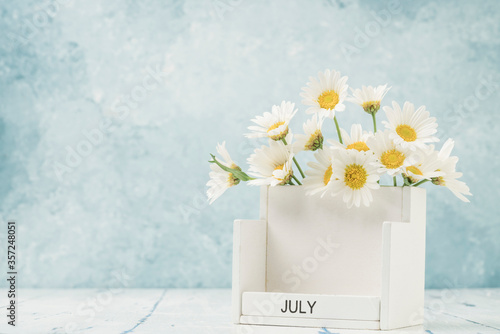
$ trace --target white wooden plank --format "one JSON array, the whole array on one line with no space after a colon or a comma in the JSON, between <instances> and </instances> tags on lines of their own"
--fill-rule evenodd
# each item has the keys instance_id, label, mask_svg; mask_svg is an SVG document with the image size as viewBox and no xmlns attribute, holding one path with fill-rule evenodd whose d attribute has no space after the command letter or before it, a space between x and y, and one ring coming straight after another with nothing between
<instances>
[{"instance_id":1,"label":"white wooden plank","mask_svg":"<svg viewBox=\"0 0 500 334\"><path fill-rule=\"evenodd\" d=\"M458 334L481 334L500 333L499 327L493 327L479 323L466 320L467 314L457 315L439 313L435 313L426 309L425 316L424 327L427 334L439 334L443 333ZM490 319L491 321L495 321L494 319ZM498 320L498 314L496 317Z\"/></svg>"},{"instance_id":2,"label":"white wooden plank","mask_svg":"<svg viewBox=\"0 0 500 334\"><path fill-rule=\"evenodd\" d=\"M244 334L309 334L326 333L318 328L311 328L243 325L234 327L231 323L231 290L167 290L163 297L164 289L126 289L114 295L111 301L100 309L90 321L86 321L88 315L80 316L76 312L79 306L93 299L106 290L40 290L20 289L19 310L20 327L15 330L6 327L4 322L0 322L0 333L32 334L49 333L55 334L65 333L64 327L69 323L76 322L80 326L72 333L126 333L138 323L141 324L130 333L137 334L156 334L161 333L192 334L196 333L221 334L239 333ZM426 292L425 327L388 331L335 329L329 327L329 333L340 334L475 334L499 333L498 327L500 310L500 289L482 289L478 290L430 290ZM6 306L5 289L0 291L0 308ZM155 311L151 312L157 302ZM467 306L463 303L476 306Z\"/></svg>"},{"instance_id":3,"label":"white wooden plank","mask_svg":"<svg viewBox=\"0 0 500 334\"><path fill-rule=\"evenodd\" d=\"M282 317L243 316L241 316L240 323L244 324L278 326L290 326L320 328L334 328L341 329L345 328L354 329L379 329L380 325L379 321L342 320L322 319L296 318Z\"/></svg>"},{"instance_id":4,"label":"white wooden plank","mask_svg":"<svg viewBox=\"0 0 500 334\"><path fill-rule=\"evenodd\" d=\"M211 290L198 289L196 290L168 290L163 300L158 306L155 312L139 327L131 333L180 333L191 334L195 333L220 334L228 334L232 332L233 326L231 323L231 294L230 290Z\"/></svg>"},{"instance_id":5,"label":"white wooden plank","mask_svg":"<svg viewBox=\"0 0 500 334\"><path fill-rule=\"evenodd\" d=\"M150 312L155 303L160 300L165 290L129 289L86 289L64 290L43 290L48 294L36 299L31 299L31 295L38 292L37 290L26 290L20 289L20 297L18 324L15 329L6 326L3 320L0 324L0 333L20 333L24 334L57 333L107 333L116 332L118 327L120 332L131 329Z\"/></svg>"},{"instance_id":6,"label":"white wooden plank","mask_svg":"<svg viewBox=\"0 0 500 334\"><path fill-rule=\"evenodd\" d=\"M341 296L309 294L271 293L263 293L243 292L242 315L253 315L279 317L290 317L309 318L355 320L380 320L380 298L371 296Z\"/></svg>"},{"instance_id":7,"label":"white wooden plank","mask_svg":"<svg viewBox=\"0 0 500 334\"><path fill-rule=\"evenodd\" d=\"M247 325L237 325L234 332L236 334L311 334L430 334L422 326L418 326L388 331L360 329L348 329L317 327L318 328L296 327L283 326ZM432 333L435 334L443 334L441 333Z\"/></svg>"},{"instance_id":8,"label":"white wooden plank","mask_svg":"<svg viewBox=\"0 0 500 334\"><path fill-rule=\"evenodd\" d=\"M467 290L448 289L444 290L428 290L426 296L426 309L428 321L436 319L448 319L453 318L460 319L464 322L470 324L475 324L483 329L497 330L500 334L500 289L481 289Z\"/></svg>"}]
</instances>

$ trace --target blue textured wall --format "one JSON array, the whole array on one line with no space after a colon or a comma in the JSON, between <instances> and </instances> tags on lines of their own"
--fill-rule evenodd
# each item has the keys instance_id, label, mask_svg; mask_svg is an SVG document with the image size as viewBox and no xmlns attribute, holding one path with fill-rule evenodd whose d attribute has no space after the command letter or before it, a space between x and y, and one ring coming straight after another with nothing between
<instances>
[{"instance_id":1,"label":"blue textured wall","mask_svg":"<svg viewBox=\"0 0 500 334\"><path fill-rule=\"evenodd\" d=\"M234 159L243 164L253 145L243 136L250 119L284 99L297 102L300 112L292 125L297 132L306 118L299 96L300 89L319 69L334 68L349 76L350 86L387 83L393 87L385 99L424 104L438 118L441 138L455 137L459 166L474 195L470 204L463 204L445 189L428 189L427 287L475 287L500 286L500 231L498 193L500 67L500 1L400 1L392 8L387 2L363 0L283 1L220 0L214 1L85 1L49 0L44 8L39 1L4 1L0 6L0 212L2 220L15 217L19 223L21 285L27 287L88 287L109 285L117 274L127 278L127 287L230 287L231 277L232 220L236 218L255 218L258 214L258 189L244 186L233 189L209 208L203 195L209 171L207 161L217 142L225 139ZM360 121L368 127L371 119L350 105L338 120L345 125ZM379 14L380 24L372 13L392 10L390 17ZM333 136L335 127L328 122L324 131Z\"/></svg>"}]
</instances>

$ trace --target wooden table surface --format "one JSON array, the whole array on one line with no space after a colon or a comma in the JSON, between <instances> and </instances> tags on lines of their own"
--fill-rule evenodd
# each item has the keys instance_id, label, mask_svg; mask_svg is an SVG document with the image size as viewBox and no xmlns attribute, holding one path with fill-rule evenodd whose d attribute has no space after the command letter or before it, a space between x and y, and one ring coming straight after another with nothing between
<instances>
[{"instance_id":1,"label":"wooden table surface","mask_svg":"<svg viewBox=\"0 0 500 334\"><path fill-rule=\"evenodd\" d=\"M212 333L223 334L236 333L235 328L230 322L231 306L231 290L172 290L150 289L78 289L76 290L20 290L18 302L18 326L14 329L6 324L5 310L1 318L0 333L143 333L172 333L201 334ZM425 324L423 327L386 332L375 331L325 330L306 328L256 327L252 326L240 329L242 333L303 334L334 333L338 334L387 333L399 334L420 333L425 334L500 333L500 289L480 289L476 290L426 290ZM0 305L3 310L7 307L6 292L1 290Z\"/></svg>"}]
</instances>

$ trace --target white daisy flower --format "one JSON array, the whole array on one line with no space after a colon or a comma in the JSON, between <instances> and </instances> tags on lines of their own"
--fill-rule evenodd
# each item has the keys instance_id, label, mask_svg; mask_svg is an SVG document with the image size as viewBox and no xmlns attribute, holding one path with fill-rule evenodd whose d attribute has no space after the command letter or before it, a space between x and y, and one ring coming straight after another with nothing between
<instances>
[{"instance_id":1,"label":"white daisy flower","mask_svg":"<svg viewBox=\"0 0 500 334\"><path fill-rule=\"evenodd\" d=\"M404 172L406 167L411 165L414 161L413 157L414 153L408 148L396 145L394 141L390 136L390 130L377 132L373 137L369 138L367 145L374 153L377 160L375 165L379 167L379 172L382 173L387 172L390 176L394 176L399 173Z\"/></svg>"},{"instance_id":2,"label":"white daisy flower","mask_svg":"<svg viewBox=\"0 0 500 334\"><path fill-rule=\"evenodd\" d=\"M439 168L436 170L444 173L444 175L432 178L431 180L433 184L446 187L456 196L464 202L471 202L463 195L472 195L468 186L463 182L458 180L462 175L462 173L456 171L456 165L458 161L458 157L454 156L450 156L452 150L454 146L454 142L452 139L448 139L443 146L438 154Z\"/></svg>"},{"instance_id":3,"label":"white daisy flower","mask_svg":"<svg viewBox=\"0 0 500 334\"><path fill-rule=\"evenodd\" d=\"M438 158L442 160L445 160L451 158L457 161L454 162L458 162L458 157L454 156L456 157L451 156L451 153L454 147L454 140L450 137L443 145L441 149L438 153ZM434 146L430 145L430 149L434 150Z\"/></svg>"},{"instance_id":4,"label":"white daisy flower","mask_svg":"<svg viewBox=\"0 0 500 334\"><path fill-rule=\"evenodd\" d=\"M319 72L318 75L319 81L312 77L310 77L306 87L302 88L303 92L299 95L303 98L302 103L306 105L311 106L306 111L308 114L317 113L322 117L334 118L336 111L340 112L345 110L344 100L346 99L348 86L346 83L348 78L347 76L341 77L340 73L334 70L326 70L323 72Z\"/></svg>"},{"instance_id":5,"label":"white daisy flower","mask_svg":"<svg viewBox=\"0 0 500 334\"><path fill-rule=\"evenodd\" d=\"M414 155L416 162L410 165L405 167L404 175L413 183L418 182L422 180L430 180L434 177L438 177L443 175L443 172L437 171L439 167L440 163L438 158L438 154L432 146L424 150L420 150Z\"/></svg>"},{"instance_id":6,"label":"white daisy flower","mask_svg":"<svg viewBox=\"0 0 500 334\"><path fill-rule=\"evenodd\" d=\"M355 89L354 91L351 87L351 92L352 96L347 98L347 102L348 101L361 106L364 110L366 112L370 114L376 113L380 109L380 105L382 100L390 89L391 87L387 88L387 84L385 85L381 85L377 87L368 86L364 86L360 89Z\"/></svg>"},{"instance_id":7,"label":"white daisy flower","mask_svg":"<svg viewBox=\"0 0 500 334\"><path fill-rule=\"evenodd\" d=\"M250 180L247 184L254 185L269 185L274 186L287 184L293 176L292 163L293 165L293 153L289 151L289 146L280 141L270 141L269 146L263 146L259 149L256 149L252 155L247 159L250 166L249 170L249 174L255 177L255 180Z\"/></svg>"},{"instance_id":8,"label":"white daisy flower","mask_svg":"<svg viewBox=\"0 0 500 334\"><path fill-rule=\"evenodd\" d=\"M268 137L275 141L284 139L290 130L288 128L290 121L296 113L295 104L290 102L283 101L280 106L274 105L271 113L265 112L263 116L259 116L251 120L259 126L251 126L247 128L254 132L245 135L250 138Z\"/></svg>"},{"instance_id":9,"label":"white daisy flower","mask_svg":"<svg viewBox=\"0 0 500 334\"><path fill-rule=\"evenodd\" d=\"M317 114L314 114L312 118L306 121L303 126L304 135L300 134L295 135L296 141L294 145L294 152L297 152L306 150L315 151L323 148L323 144L324 138L321 131L322 126L323 122L323 118L318 116Z\"/></svg>"},{"instance_id":10,"label":"white daisy flower","mask_svg":"<svg viewBox=\"0 0 500 334\"><path fill-rule=\"evenodd\" d=\"M365 206L369 206L373 199L371 191L380 187L377 182L380 178L377 170L378 168L374 165L375 159L374 155L354 150L333 150L333 161L332 170L333 170L331 187L334 194L343 196L343 200L350 209L354 204L358 208L362 202Z\"/></svg>"},{"instance_id":11,"label":"white daisy flower","mask_svg":"<svg viewBox=\"0 0 500 334\"><path fill-rule=\"evenodd\" d=\"M307 191L306 195L312 195L320 193L322 198L330 189L329 186L331 182L332 173L333 155L333 149L326 147L325 148L318 150L314 155L317 161L318 162L309 162L308 165L311 169L305 172L307 176L303 181L303 185L305 186Z\"/></svg>"},{"instance_id":12,"label":"white daisy flower","mask_svg":"<svg viewBox=\"0 0 500 334\"><path fill-rule=\"evenodd\" d=\"M351 127L350 136L344 129L340 129L343 141L343 144L335 140L328 140L328 142L333 148L346 149L354 149L360 151L368 151L369 147L366 144L369 138L373 137L373 133L365 131L363 132L361 124L353 124Z\"/></svg>"},{"instance_id":13,"label":"white daisy flower","mask_svg":"<svg viewBox=\"0 0 500 334\"><path fill-rule=\"evenodd\" d=\"M386 106L383 108L386 114L388 121L383 121L387 129L391 129L391 138L394 139L395 143L404 147L407 147L413 150L417 148L425 149L425 144L440 141L437 137L433 136L437 131L438 124L436 122L436 118L430 117L430 113L425 110L425 106L421 106L415 111L413 103L405 102L402 111L398 103L393 102L392 107Z\"/></svg>"},{"instance_id":14,"label":"white daisy flower","mask_svg":"<svg viewBox=\"0 0 500 334\"><path fill-rule=\"evenodd\" d=\"M210 205L225 192L229 188L238 184L239 184L240 180L231 173L225 171L220 167L214 163L210 165L212 171L209 173L210 179L206 184L209 188L207 191L207 195ZM225 147L225 142L221 142L223 143L217 145L217 152L223 158L218 160L221 164L227 167L234 169L241 170L241 168L234 163Z\"/></svg>"}]
</instances>

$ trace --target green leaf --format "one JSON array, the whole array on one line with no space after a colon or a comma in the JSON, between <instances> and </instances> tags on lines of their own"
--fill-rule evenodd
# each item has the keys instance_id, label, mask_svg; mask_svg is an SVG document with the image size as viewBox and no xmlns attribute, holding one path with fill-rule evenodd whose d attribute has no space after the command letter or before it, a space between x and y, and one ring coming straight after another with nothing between
<instances>
[{"instance_id":1,"label":"green leaf","mask_svg":"<svg viewBox=\"0 0 500 334\"><path fill-rule=\"evenodd\" d=\"M223 165L219 162L213 154L211 154L211 156L213 160L208 162L213 163L215 163L222 169L227 172L232 174L233 176L242 181L247 181L255 179L251 177L250 177L245 173L242 171L238 169L234 169Z\"/></svg>"},{"instance_id":2,"label":"green leaf","mask_svg":"<svg viewBox=\"0 0 500 334\"><path fill-rule=\"evenodd\" d=\"M412 184L411 180L409 178L404 175L403 176L404 182L404 186L411 186Z\"/></svg>"}]
</instances>

